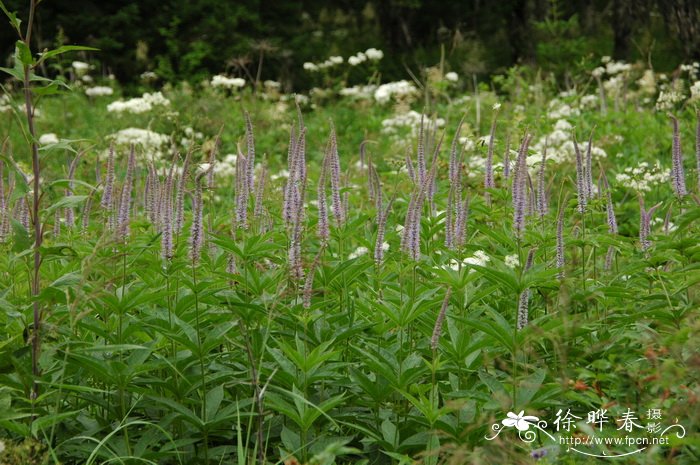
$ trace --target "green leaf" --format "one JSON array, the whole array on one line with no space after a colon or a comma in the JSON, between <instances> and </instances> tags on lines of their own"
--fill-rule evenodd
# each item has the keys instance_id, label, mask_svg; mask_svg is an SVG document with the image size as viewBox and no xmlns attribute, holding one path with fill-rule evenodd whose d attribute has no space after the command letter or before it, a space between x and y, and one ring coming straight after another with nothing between
<instances>
[{"instance_id":1,"label":"green leaf","mask_svg":"<svg viewBox=\"0 0 700 465\"><path fill-rule=\"evenodd\" d=\"M207 406L205 420L213 419L220 406L223 399L224 395L223 385L218 385L209 391L206 396Z\"/></svg>"},{"instance_id":2,"label":"green leaf","mask_svg":"<svg viewBox=\"0 0 700 465\"><path fill-rule=\"evenodd\" d=\"M78 142L84 141L86 139L61 139L58 143L48 144L43 146L39 148L39 151L46 151L58 149L62 149L70 151L77 154L77 150L73 148L71 144ZM77 180L73 182L78 182Z\"/></svg>"},{"instance_id":3,"label":"green leaf","mask_svg":"<svg viewBox=\"0 0 700 465\"><path fill-rule=\"evenodd\" d=\"M46 214L51 214L56 210L60 208L73 208L78 206L84 202L88 197L84 195L72 195L70 196L65 196L63 197L46 209Z\"/></svg>"},{"instance_id":4,"label":"green leaf","mask_svg":"<svg viewBox=\"0 0 700 465\"><path fill-rule=\"evenodd\" d=\"M6 7L2 1L0 0L0 10L2 10L7 17L12 27L14 28L18 35L22 36L21 27L21 19L18 18L16 12L10 12Z\"/></svg>"},{"instance_id":5,"label":"green leaf","mask_svg":"<svg viewBox=\"0 0 700 465\"><path fill-rule=\"evenodd\" d=\"M21 252L27 250L31 248L31 243L28 232L24 227L19 221L12 219L13 239L13 252Z\"/></svg>"},{"instance_id":6,"label":"green leaf","mask_svg":"<svg viewBox=\"0 0 700 465\"><path fill-rule=\"evenodd\" d=\"M515 409L525 409L542 385L546 374L544 369L541 368L536 370L526 378L519 383L516 393L516 402Z\"/></svg>"},{"instance_id":7,"label":"green leaf","mask_svg":"<svg viewBox=\"0 0 700 465\"><path fill-rule=\"evenodd\" d=\"M466 324L475 328L486 334L491 336L503 345L508 351L512 353L514 349L514 341L513 336L514 328L503 328L503 321L502 317L497 321L486 319L480 319L468 318L461 320ZM492 315L497 312L493 312Z\"/></svg>"},{"instance_id":8,"label":"green leaf","mask_svg":"<svg viewBox=\"0 0 700 465\"><path fill-rule=\"evenodd\" d=\"M99 49L91 47L83 46L69 45L65 45L56 49L50 50L42 53L37 63L38 64L53 57L57 56L64 53L75 51L99 51Z\"/></svg>"},{"instance_id":9,"label":"green leaf","mask_svg":"<svg viewBox=\"0 0 700 465\"><path fill-rule=\"evenodd\" d=\"M70 87L65 83L58 80L54 80L47 85L42 87L34 87L31 92L37 96L44 96L60 94L65 90L70 91Z\"/></svg>"},{"instance_id":10,"label":"green leaf","mask_svg":"<svg viewBox=\"0 0 700 465\"><path fill-rule=\"evenodd\" d=\"M17 80L22 81L23 79L24 72L22 68L15 66L17 67L13 68L0 67L0 71L2 71L16 78Z\"/></svg>"},{"instance_id":11,"label":"green leaf","mask_svg":"<svg viewBox=\"0 0 700 465\"><path fill-rule=\"evenodd\" d=\"M34 64L34 60L30 50L26 43L20 40L16 41L16 48L15 55L16 59L24 65L28 66L32 66Z\"/></svg>"},{"instance_id":12,"label":"green leaf","mask_svg":"<svg viewBox=\"0 0 700 465\"><path fill-rule=\"evenodd\" d=\"M397 426L388 419L385 419L381 425L382 436L385 442L395 447L397 446L399 438L397 434Z\"/></svg>"}]
</instances>

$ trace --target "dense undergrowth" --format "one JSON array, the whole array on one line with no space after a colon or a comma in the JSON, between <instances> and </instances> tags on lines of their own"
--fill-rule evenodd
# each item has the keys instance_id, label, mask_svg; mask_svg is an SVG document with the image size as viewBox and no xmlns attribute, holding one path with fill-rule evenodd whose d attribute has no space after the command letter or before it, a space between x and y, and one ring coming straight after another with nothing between
<instances>
[{"instance_id":1,"label":"dense undergrowth","mask_svg":"<svg viewBox=\"0 0 700 465\"><path fill-rule=\"evenodd\" d=\"M523 68L495 81L497 92L485 86L468 92L435 75L422 91L408 82L388 88L357 89L343 97L329 90L300 101L298 114L293 96L182 85L164 89L150 109L136 114L106 110L113 98L76 93L39 99L36 123L41 144L41 292L32 299L32 182L20 114L8 93L3 121L0 281L0 425L4 446L0 463L317 463L598 463L540 435L530 444L507 432L490 442L491 426L515 411L553 420L559 410L577 412L579 434L591 434L585 412L607 409L612 437L626 434L613 419L632 409L645 427L650 410L661 410L664 426L680 423L687 433L617 462L691 464L699 462L698 427L700 195L694 145L696 119L692 101L664 99L630 77L636 70L603 70L627 84L596 85L595 74L563 93ZM600 446L586 451L615 455L632 449ZM677 151L666 109L678 117ZM33 330L33 302L41 306L41 330ZM32 371L32 349L39 339L38 370Z\"/></svg>"}]
</instances>

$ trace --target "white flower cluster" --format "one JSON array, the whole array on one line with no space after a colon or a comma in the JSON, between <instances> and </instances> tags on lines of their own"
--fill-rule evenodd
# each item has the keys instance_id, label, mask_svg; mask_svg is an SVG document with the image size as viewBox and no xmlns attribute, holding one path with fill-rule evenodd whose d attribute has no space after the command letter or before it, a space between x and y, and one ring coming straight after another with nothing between
<instances>
[{"instance_id":1,"label":"white flower cluster","mask_svg":"<svg viewBox=\"0 0 700 465\"><path fill-rule=\"evenodd\" d=\"M646 162L642 162L636 167L628 167L623 172L616 175L616 181L621 185L640 192L648 192L655 186L669 182L670 176L670 171L662 169L658 162L653 166Z\"/></svg>"},{"instance_id":2,"label":"white flower cluster","mask_svg":"<svg viewBox=\"0 0 700 465\"><path fill-rule=\"evenodd\" d=\"M146 71L142 73L141 72L140 79L147 82L152 82L157 80L158 76L155 72L151 71Z\"/></svg>"},{"instance_id":3,"label":"white flower cluster","mask_svg":"<svg viewBox=\"0 0 700 465\"><path fill-rule=\"evenodd\" d=\"M466 258L460 262L456 259L452 259L447 263L447 268L457 271L461 268L469 265L486 266L487 263L490 262L490 257L482 250L477 250L472 256ZM470 268L469 273L476 271Z\"/></svg>"},{"instance_id":4,"label":"white flower cluster","mask_svg":"<svg viewBox=\"0 0 700 465\"><path fill-rule=\"evenodd\" d=\"M456 72L452 72L452 71L445 74L445 79L451 82L457 82L459 78L458 74Z\"/></svg>"},{"instance_id":5,"label":"white flower cluster","mask_svg":"<svg viewBox=\"0 0 700 465\"><path fill-rule=\"evenodd\" d=\"M504 257L504 262L506 266L512 269L516 268L520 265L519 258L517 254L512 254L514 255L508 255Z\"/></svg>"},{"instance_id":6,"label":"white flower cluster","mask_svg":"<svg viewBox=\"0 0 700 465\"><path fill-rule=\"evenodd\" d=\"M368 248L363 246L359 246L352 252L348 255L348 259L350 259L351 260L367 254L369 252ZM385 252L389 250L391 245L387 242L383 242L382 245L382 250Z\"/></svg>"},{"instance_id":7,"label":"white flower cluster","mask_svg":"<svg viewBox=\"0 0 700 465\"><path fill-rule=\"evenodd\" d=\"M598 107L598 96L593 94L592 94L582 96L579 102L579 107L582 109L590 109Z\"/></svg>"},{"instance_id":8,"label":"white flower cluster","mask_svg":"<svg viewBox=\"0 0 700 465\"><path fill-rule=\"evenodd\" d=\"M668 221L668 223L666 223L664 219L660 217L654 217L650 222L651 227L652 226L656 226L661 225L663 230L664 229L669 232L673 232L673 231L677 230L677 225L672 222Z\"/></svg>"},{"instance_id":9,"label":"white flower cluster","mask_svg":"<svg viewBox=\"0 0 700 465\"><path fill-rule=\"evenodd\" d=\"M133 144L140 147L143 155L147 158L160 158L162 155L162 151L163 146L167 145L169 141L169 136L144 129L136 128L128 128L119 131L108 137L113 139L116 145L127 146Z\"/></svg>"},{"instance_id":10,"label":"white flower cluster","mask_svg":"<svg viewBox=\"0 0 700 465\"><path fill-rule=\"evenodd\" d=\"M600 66L596 68L591 72L594 77L601 77L604 73L610 76L614 76L628 71L631 69L631 65L627 63L620 61L614 61L608 56L604 56L601 60L605 66Z\"/></svg>"},{"instance_id":11,"label":"white flower cluster","mask_svg":"<svg viewBox=\"0 0 700 465\"><path fill-rule=\"evenodd\" d=\"M624 87L625 81L623 75L616 75L607 80L603 82L603 87L608 95L613 97L618 96L622 93Z\"/></svg>"},{"instance_id":12,"label":"white flower cluster","mask_svg":"<svg viewBox=\"0 0 700 465\"><path fill-rule=\"evenodd\" d=\"M210 83L212 87L218 87L230 89L233 88L242 88L245 84L245 80L242 78L230 78L224 75L217 75L212 78Z\"/></svg>"},{"instance_id":13,"label":"white flower cluster","mask_svg":"<svg viewBox=\"0 0 700 465\"><path fill-rule=\"evenodd\" d=\"M395 99L413 95L417 93L417 90L414 84L405 80L393 82L380 85L374 92L374 97L377 102L382 103L387 103L393 98Z\"/></svg>"},{"instance_id":14,"label":"white flower cluster","mask_svg":"<svg viewBox=\"0 0 700 465\"><path fill-rule=\"evenodd\" d=\"M411 110L406 113L400 114L382 121L382 128L381 132L387 134L396 134L403 128L409 127L414 135L418 133L420 129L421 119L422 117L425 130L430 129L435 125L438 127L444 127L446 121L442 118L437 118L434 120L427 116L413 110Z\"/></svg>"},{"instance_id":15,"label":"white flower cluster","mask_svg":"<svg viewBox=\"0 0 700 465\"><path fill-rule=\"evenodd\" d=\"M700 62L694 62L690 64L684 64L679 67L682 72L687 72L690 80L697 80L700 75Z\"/></svg>"},{"instance_id":16,"label":"white flower cluster","mask_svg":"<svg viewBox=\"0 0 700 465\"><path fill-rule=\"evenodd\" d=\"M56 144L60 141L55 133L47 133L41 135L38 141L40 146L41 145Z\"/></svg>"},{"instance_id":17,"label":"white flower cluster","mask_svg":"<svg viewBox=\"0 0 700 465\"><path fill-rule=\"evenodd\" d=\"M214 173L219 176L223 178L232 178L235 174L235 168L236 164L237 156L236 154L230 153L231 154L226 154L222 160L216 162L214 169Z\"/></svg>"},{"instance_id":18,"label":"white flower cluster","mask_svg":"<svg viewBox=\"0 0 700 465\"><path fill-rule=\"evenodd\" d=\"M547 116L551 119L558 119L565 118L573 116L577 116L580 114L580 110L572 107L566 103L556 98L550 101L548 107L548 111Z\"/></svg>"},{"instance_id":19,"label":"white flower cluster","mask_svg":"<svg viewBox=\"0 0 700 465\"><path fill-rule=\"evenodd\" d=\"M657 99L655 107L658 111L666 111L670 110L678 103L683 101L685 97L680 85L674 85L676 86L666 87L665 89L661 90Z\"/></svg>"},{"instance_id":20,"label":"white flower cluster","mask_svg":"<svg viewBox=\"0 0 700 465\"><path fill-rule=\"evenodd\" d=\"M186 148L190 146L194 141L203 139L203 133L196 131L191 127L185 127L184 132L185 136L180 140L180 145Z\"/></svg>"},{"instance_id":21,"label":"white flower cluster","mask_svg":"<svg viewBox=\"0 0 700 465\"><path fill-rule=\"evenodd\" d=\"M111 87L105 86L95 86L93 87L89 87L85 89L85 93L88 97L92 97L107 96L113 95L114 91Z\"/></svg>"},{"instance_id":22,"label":"white flower cluster","mask_svg":"<svg viewBox=\"0 0 700 465\"><path fill-rule=\"evenodd\" d=\"M459 142L462 146L465 152L470 152L475 149L476 145L475 141L471 138L467 136L461 136L458 140Z\"/></svg>"},{"instance_id":23,"label":"white flower cluster","mask_svg":"<svg viewBox=\"0 0 700 465\"><path fill-rule=\"evenodd\" d=\"M345 61L342 56L332 56L323 62L318 64L311 62L305 62L303 65L304 70L315 72L341 64Z\"/></svg>"},{"instance_id":24,"label":"white flower cluster","mask_svg":"<svg viewBox=\"0 0 700 465\"><path fill-rule=\"evenodd\" d=\"M289 178L289 171L285 169L283 169L279 171L279 172L271 174L270 178L273 182L279 179L285 179Z\"/></svg>"},{"instance_id":25,"label":"white flower cluster","mask_svg":"<svg viewBox=\"0 0 700 465\"><path fill-rule=\"evenodd\" d=\"M694 83L690 88L691 98L690 96L690 101L696 101L700 100L700 80Z\"/></svg>"},{"instance_id":26,"label":"white flower cluster","mask_svg":"<svg viewBox=\"0 0 700 465\"><path fill-rule=\"evenodd\" d=\"M150 111L156 106L170 106L170 101L163 96L161 92L155 92L153 93L145 93L140 97L130 99L126 101L121 100L110 103L107 107L107 112L140 114Z\"/></svg>"},{"instance_id":27,"label":"white flower cluster","mask_svg":"<svg viewBox=\"0 0 700 465\"><path fill-rule=\"evenodd\" d=\"M0 113L7 112L11 111L12 109L11 100L8 94L4 94L0 96Z\"/></svg>"},{"instance_id":28,"label":"white flower cluster","mask_svg":"<svg viewBox=\"0 0 700 465\"><path fill-rule=\"evenodd\" d=\"M81 75L85 73L89 70L90 66L89 64L84 62L78 61L73 61L72 63L72 67L77 75Z\"/></svg>"},{"instance_id":29,"label":"white flower cluster","mask_svg":"<svg viewBox=\"0 0 700 465\"><path fill-rule=\"evenodd\" d=\"M641 93L646 94L656 94L656 79L653 70L647 68L644 72L641 78L637 80L637 84Z\"/></svg>"},{"instance_id":30,"label":"white flower cluster","mask_svg":"<svg viewBox=\"0 0 700 465\"><path fill-rule=\"evenodd\" d=\"M527 157L527 161L528 167L532 169L541 162L541 153L547 143L547 160L551 160L557 164L573 162L576 156L573 141L572 126L566 119L560 119L554 124L554 129L550 134L541 137L531 147L535 153ZM607 157L607 153L601 148L594 145L591 148L591 157L596 160ZM583 155L587 149L587 142L583 141L579 143L579 149Z\"/></svg>"},{"instance_id":31,"label":"white flower cluster","mask_svg":"<svg viewBox=\"0 0 700 465\"><path fill-rule=\"evenodd\" d=\"M376 85L369 84L371 85L357 85L350 87L341 89L339 93L343 96L348 97L359 100L367 100L372 98L377 87Z\"/></svg>"},{"instance_id":32,"label":"white flower cluster","mask_svg":"<svg viewBox=\"0 0 700 465\"><path fill-rule=\"evenodd\" d=\"M368 60L373 61L378 61L382 59L384 55L383 51L379 50L375 48L370 48L363 52L359 52L355 55L348 58L348 63L352 66L356 66Z\"/></svg>"}]
</instances>

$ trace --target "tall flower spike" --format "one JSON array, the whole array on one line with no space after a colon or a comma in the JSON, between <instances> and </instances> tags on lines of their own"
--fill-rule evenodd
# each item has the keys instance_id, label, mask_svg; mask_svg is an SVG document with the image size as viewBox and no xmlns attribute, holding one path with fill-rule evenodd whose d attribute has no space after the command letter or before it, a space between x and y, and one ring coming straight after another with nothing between
<instances>
[{"instance_id":1,"label":"tall flower spike","mask_svg":"<svg viewBox=\"0 0 700 465\"><path fill-rule=\"evenodd\" d=\"M459 144L459 139L461 131L464 121L466 115L461 118L461 119L458 125L450 147L449 172L449 178L451 186L455 185L459 180L459 164L458 153L457 149Z\"/></svg>"},{"instance_id":2,"label":"tall flower spike","mask_svg":"<svg viewBox=\"0 0 700 465\"><path fill-rule=\"evenodd\" d=\"M548 140L546 137L545 141L545 145L543 150L540 168L538 173L537 208L537 213L542 220L548 212L549 208L546 189L545 174L547 155L547 150Z\"/></svg>"},{"instance_id":3,"label":"tall flower spike","mask_svg":"<svg viewBox=\"0 0 700 465\"><path fill-rule=\"evenodd\" d=\"M185 193L191 160L192 150L190 147L186 155L178 181L176 197L175 222L175 231L178 235L181 232L184 225L184 201Z\"/></svg>"},{"instance_id":4,"label":"tall flower spike","mask_svg":"<svg viewBox=\"0 0 700 465\"><path fill-rule=\"evenodd\" d=\"M605 190L606 200L606 212L608 228L609 233L615 235L618 233L618 227L613 204L611 192L604 170L601 169L601 174L603 189ZM614 246L610 245L607 250L604 269L609 270L612 266L616 251Z\"/></svg>"},{"instance_id":5,"label":"tall flower spike","mask_svg":"<svg viewBox=\"0 0 700 465\"><path fill-rule=\"evenodd\" d=\"M372 182L374 186L373 190L375 194L375 211L380 212L383 208L383 192L380 178L373 164L370 159L368 167L371 172ZM376 218L379 219L379 217Z\"/></svg>"},{"instance_id":6,"label":"tall flower spike","mask_svg":"<svg viewBox=\"0 0 700 465\"><path fill-rule=\"evenodd\" d=\"M611 191L605 174L601 169L603 185L606 193L606 211L608 227L609 233L614 234L618 234L618 227L612 199Z\"/></svg>"},{"instance_id":7,"label":"tall flower spike","mask_svg":"<svg viewBox=\"0 0 700 465\"><path fill-rule=\"evenodd\" d=\"M331 125L330 144L330 159L329 163L331 178L332 211L339 228L344 222L344 214L340 194L340 164L335 129L333 125Z\"/></svg>"},{"instance_id":8,"label":"tall flower spike","mask_svg":"<svg viewBox=\"0 0 700 465\"><path fill-rule=\"evenodd\" d=\"M455 191L454 187L450 187L448 194L448 198L446 210L445 215L445 240L444 244L446 248L452 250L454 247L454 224L453 220L454 212L454 203Z\"/></svg>"},{"instance_id":9,"label":"tall flower spike","mask_svg":"<svg viewBox=\"0 0 700 465\"><path fill-rule=\"evenodd\" d=\"M53 234L54 238L58 238L60 236L61 230L61 222L60 209L56 209L54 213L54 215Z\"/></svg>"},{"instance_id":10,"label":"tall flower spike","mask_svg":"<svg viewBox=\"0 0 700 465\"><path fill-rule=\"evenodd\" d=\"M249 195L249 185L247 181L247 174L248 160L239 150L236 165L236 208L235 223L237 228L247 229L247 211Z\"/></svg>"},{"instance_id":11,"label":"tall flower spike","mask_svg":"<svg viewBox=\"0 0 700 465\"><path fill-rule=\"evenodd\" d=\"M394 201L393 197L384 211L378 209L377 238L375 243L374 256L375 264L377 267L381 265L384 257L384 242L387 219Z\"/></svg>"},{"instance_id":12,"label":"tall flower spike","mask_svg":"<svg viewBox=\"0 0 700 465\"><path fill-rule=\"evenodd\" d=\"M467 224L469 213L469 193L468 192L462 204L458 198L457 200L458 208L455 220L454 235L455 246L460 247L464 246L466 242Z\"/></svg>"},{"instance_id":13,"label":"tall flower spike","mask_svg":"<svg viewBox=\"0 0 700 465\"><path fill-rule=\"evenodd\" d=\"M298 140L296 144L295 167L295 177L292 192L292 205L293 209L292 214L293 223L297 223L301 224L304 218L304 200L306 193L305 191L307 178L306 173L305 148L305 136L307 131L304 127L300 132Z\"/></svg>"},{"instance_id":14,"label":"tall flower spike","mask_svg":"<svg viewBox=\"0 0 700 465\"><path fill-rule=\"evenodd\" d=\"M592 148L593 132L594 128L591 131L588 142L585 161L585 194L587 199L592 199L594 196L593 186L592 169Z\"/></svg>"},{"instance_id":15,"label":"tall flower spike","mask_svg":"<svg viewBox=\"0 0 700 465\"><path fill-rule=\"evenodd\" d=\"M164 186L161 193L159 202L160 204L159 211L164 216L160 219L161 239L161 253L163 260L167 261L173 258L174 254L173 232L173 219L172 198L174 186L174 170L175 164L173 164L166 178Z\"/></svg>"},{"instance_id":16,"label":"tall flower spike","mask_svg":"<svg viewBox=\"0 0 700 465\"><path fill-rule=\"evenodd\" d=\"M416 175L412 160L410 154L407 150L405 157L406 168L410 179L415 183L417 182L416 177Z\"/></svg>"},{"instance_id":17,"label":"tall flower spike","mask_svg":"<svg viewBox=\"0 0 700 465\"><path fill-rule=\"evenodd\" d=\"M304 215L303 209L304 199L306 188L306 177L300 180L301 185L295 186L298 197L299 210L294 214L294 222L292 226L292 232L288 251L290 278L296 281L300 281L304 276L301 253L301 243L302 223Z\"/></svg>"},{"instance_id":18,"label":"tall flower spike","mask_svg":"<svg viewBox=\"0 0 700 465\"><path fill-rule=\"evenodd\" d=\"M294 129L294 125L293 123L289 133L289 145L287 149L287 171L288 175L286 184L284 186L284 202L282 205L282 218L284 219L284 223L288 226L291 224L292 218L291 219L292 209L291 205L292 201L292 184L294 179L293 175L294 171L294 155L296 152L296 133Z\"/></svg>"},{"instance_id":19,"label":"tall flower spike","mask_svg":"<svg viewBox=\"0 0 700 465\"><path fill-rule=\"evenodd\" d=\"M84 234L88 232L90 216L93 200L94 191L87 198L83 208L82 215L81 232Z\"/></svg>"},{"instance_id":20,"label":"tall flower spike","mask_svg":"<svg viewBox=\"0 0 700 465\"><path fill-rule=\"evenodd\" d=\"M530 134L525 134L518 153L518 157L516 163L516 167L513 179L512 195L514 208L513 225L515 233L517 237L522 237L525 227L525 212L527 204L527 182L528 178L527 165L526 161L530 138Z\"/></svg>"},{"instance_id":21,"label":"tall flower spike","mask_svg":"<svg viewBox=\"0 0 700 465\"><path fill-rule=\"evenodd\" d=\"M431 339L431 350L436 351L439 344L439 340L441 335L445 317L449 305L449 301L452 293L452 289L450 286L447 290L441 306L441 308L435 323Z\"/></svg>"},{"instance_id":22,"label":"tall flower spike","mask_svg":"<svg viewBox=\"0 0 700 465\"><path fill-rule=\"evenodd\" d=\"M255 144L253 126L249 113L244 111L246 134L246 143L247 149L246 156L248 165L247 176L248 189L252 194L254 191L254 181L255 159Z\"/></svg>"},{"instance_id":23,"label":"tall flower spike","mask_svg":"<svg viewBox=\"0 0 700 465\"><path fill-rule=\"evenodd\" d=\"M318 213L317 234L322 243L326 243L329 239L330 235L326 191L326 175L328 168L329 153L327 152L323 159L320 176L317 188L317 201Z\"/></svg>"},{"instance_id":24,"label":"tall flower spike","mask_svg":"<svg viewBox=\"0 0 700 465\"><path fill-rule=\"evenodd\" d=\"M151 222L152 215L151 204L151 198L153 194L153 177L152 170L149 163L147 164L146 173L146 178L144 184L143 200L144 208L144 213L147 219Z\"/></svg>"},{"instance_id":25,"label":"tall flower spike","mask_svg":"<svg viewBox=\"0 0 700 465\"><path fill-rule=\"evenodd\" d=\"M149 203L149 210L150 214L151 222L157 226L159 218L158 215L158 206L160 195L161 190L161 186L158 172L151 162L149 164L149 170L151 173L151 192L148 199Z\"/></svg>"},{"instance_id":26,"label":"tall flower spike","mask_svg":"<svg viewBox=\"0 0 700 465\"><path fill-rule=\"evenodd\" d=\"M264 155L259 178L258 182L256 186L254 212L254 218L259 219L262 217L263 209L263 203L268 167L267 169L266 155Z\"/></svg>"},{"instance_id":27,"label":"tall flower spike","mask_svg":"<svg viewBox=\"0 0 700 465\"><path fill-rule=\"evenodd\" d=\"M195 178L195 189L193 201L193 217L190 238L190 257L193 263L194 264L198 263L201 257L201 249L202 251L204 233L203 228L203 201L202 178L205 177L212 168L211 164L208 169L197 174Z\"/></svg>"},{"instance_id":28,"label":"tall flower spike","mask_svg":"<svg viewBox=\"0 0 700 465\"><path fill-rule=\"evenodd\" d=\"M16 217L25 229L29 230L29 212L28 203L25 197L20 197L17 202L16 207L15 214L16 212Z\"/></svg>"},{"instance_id":29,"label":"tall flower spike","mask_svg":"<svg viewBox=\"0 0 700 465\"><path fill-rule=\"evenodd\" d=\"M110 210L112 206L112 201L115 177L114 154L114 145L112 144L109 149L106 171L106 175L102 198L101 201L101 207L107 210Z\"/></svg>"},{"instance_id":30,"label":"tall flower spike","mask_svg":"<svg viewBox=\"0 0 700 465\"><path fill-rule=\"evenodd\" d=\"M687 191L685 181L685 176L682 155L678 120L673 114L668 114L672 121L673 127L672 156L672 165L671 174L672 186L675 193L680 197L687 195Z\"/></svg>"},{"instance_id":31,"label":"tall flower spike","mask_svg":"<svg viewBox=\"0 0 700 465\"><path fill-rule=\"evenodd\" d=\"M292 204L293 186L295 178L295 159L294 159L296 152L296 135L293 123L290 130L290 138L288 148L288 175L284 190L284 200L282 210L283 219L286 226L290 226L292 223Z\"/></svg>"},{"instance_id":32,"label":"tall flower spike","mask_svg":"<svg viewBox=\"0 0 700 465\"><path fill-rule=\"evenodd\" d=\"M531 177L529 171L526 167L527 173L527 189L526 187L527 195L527 216L533 216L537 210L537 202L535 188Z\"/></svg>"},{"instance_id":33,"label":"tall flower spike","mask_svg":"<svg viewBox=\"0 0 700 465\"><path fill-rule=\"evenodd\" d=\"M528 288L521 292L518 303L517 326L517 330L522 330L528 324L529 316L529 305L530 289ZM534 256L535 248L531 248L528 253L526 264L524 270L526 271L532 267Z\"/></svg>"},{"instance_id":34,"label":"tall flower spike","mask_svg":"<svg viewBox=\"0 0 700 465\"><path fill-rule=\"evenodd\" d=\"M588 197L586 193L586 188L583 158L579 148L575 134L574 133L573 140L576 159L576 184L578 204L578 212L582 214L586 212L587 206L587 201Z\"/></svg>"},{"instance_id":35,"label":"tall flower spike","mask_svg":"<svg viewBox=\"0 0 700 465\"><path fill-rule=\"evenodd\" d=\"M437 170L433 175L433 176L428 186L428 190L427 195L428 197L431 214L435 209L434 195L437 190ZM431 160L431 169L435 164L436 166L439 153L442 143L444 139L444 131L440 138L435 146ZM434 140L434 132L431 140Z\"/></svg>"},{"instance_id":36,"label":"tall flower spike","mask_svg":"<svg viewBox=\"0 0 700 465\"><path fill-rule=\"evenodd\" d=\"M303 292L303 308L308 309L311 305L311 300L313 289L313 284L316 270L320 262L322 256L325 249L325 245L322 245L318 251L306 276Z\"/></svg>"},{"instance_id":37,"label":"tall flower spike","mask_svg":"<svg viewBox=\"0 0 700 465\"><path fill-rule=\"evenodd\" d=\"M648 238L650 234L651 220L655 211L661 204L660 202L653 206L648 210L645 209L645 204L644 199L640 194L639 198L640 210L640 225L639 238L642 251L646 251L652 244Z\"/></svg>"},{"instance_id":38,"label":"tall flower spike","mask_svg":"<svg viewBox=\"0 0 700 465\"><path fill-rule=\"evenodd\" d=\"M418 165L417 170L417 176L419 185L422 185L425 179L426 175L425 145L424 142L424 117L425 116L421 115L420 125L417 146L417 161Z\"/></svg>"},{"instance_id":39,"label":"tall flower spike","mask_svg":"<svg viewBox=\"0 0 700 465\"><path fill-rule=\"evenodd\" d=\"M420 257L420 243L421 221L423 207L428 191L429 184L431 184L436 173L437 163L432 163L430 170L426 176L426 177L416 196L416 200L413 205L413 210L411 217L410 232L408 246L408 250L412 258L417 261Z\"/></svg>"},{"instance_id":40,"label":"tall flower spike","mask_svg":"<svg viewBox=\"0 0 700 465\"><path fill-rule=\"evenodd\" d=\"M563 234L563 227L566 199L559 205L559 213L557 217L556 236L556 266L559 271L558 274L558 279L561 280L565 278L565 250Z\"/></svg>"},{"instance_id":41,"label":"tall flower spike","mask_svg":"<svg viewBox=\"0 0 700 465\"><path fill-rule=\"evenodd\" d=\"M129 234L129 228L132 190L135 167L135 148L132 143L130 150L130 153L127 165L127 169L120 200L119 207L119 214L117 220L117 232L120 239L126 239Z\"/></svg>"}]
</instances>

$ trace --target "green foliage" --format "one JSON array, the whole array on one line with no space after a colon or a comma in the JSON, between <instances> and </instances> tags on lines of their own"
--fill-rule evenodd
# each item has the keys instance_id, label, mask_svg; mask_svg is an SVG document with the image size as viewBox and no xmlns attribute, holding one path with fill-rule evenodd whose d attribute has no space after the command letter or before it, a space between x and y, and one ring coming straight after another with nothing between
<instances>
[{"instance_id":1,"label":"green foliage","mask_svg":"<svg viewBox=\"0 0 700 465\"><path fill-rule=\"evenodd\" d=\"M301 109L307 130L307 199L301 244L304 280L289 275L290 230L282 220L288 130L296 116L289 101L272 92L259 99L248 90L229 92L184 84L163 89L170 102L167 110L119 115L106 111L107 99L72 93L41 98L38 132L60 134L59 143L42 146L42 201L41 292L31 298L33 232L24 226L19 204L30 195L21 128L6 114L10 137L2 156L10 232L0 245L0 439L6 445L0 463L129 464L299 463L325 465L336 463L531 463L529 445L514 441L488 442L484 438L509 410L551 419L558 409L585 411L606 405L617 416L623 408L664 408L666 419L678 418L690 434L667 447L652 448L622 463L695 463L698 456L698 378L696 346L700 335L699 207L693 195L678 200L665 182L643 193L648 206L661 203L656 217L668 216L669 224L653 223L648 251L640 251L638 194L615 176L654 159L669 168L671 141L668 120L633 89L606 113L579 104L584 94L559 94L557 85L528 68L515 68L496 81L500 95L481 87L478 97L451 86L425 92L434 97L426 111L447 116L444 146L448 146L461 113L467 109L462 135L473 141L487 133L486 123L497 113L496 160L501 163L508 131L513 149L525 129L540 137L552 132L555 120L547 116L554 98L580 111L567 117L579 136L595 126L594 143L606 149L593 172L607 175L620 234L607 232L605 196L592 198L585 216L577 212L572 161L548 161L546 176L551 206L543 218L530 214L523 237L514 235L511 186L499 170L486 198L481 171L487 147L479 142L466 149L461 184L470 197L465 246L452 248L444 246L448 192L447 149L439 152L434 208L425 207L421 225L421 257L414 261L399 248L412 182L395 160L414 150L413 127L391 136L381 129L396 109L365 100L329 96ZM185 225L174 236L174 258L165 261L161 254L162 227L146 215L147 160L155 161L159 184L178 158L139 146L128 237L118 237L109 229L111 210L99 207L106 181L103 151L116 131L134 126L164 133L182 154L194 143L192 170L207 160L224 121L217 158L221 166L245 136L241 106L253 116L258 161L265 157L270 174L262 198L264 214L255 218L250 198L248 229L230 230L237 187L231 173L216 175L204 194L205 243L200 263L189 258L193 178L184 179ZM333 224L329 241L322 246L315 233L319 217L314 203L330 118L338 131L342 176L349 207L345 225ZM384 206L393 198L384 240L390 245L380 265L373 260L377 210L366 186L367 170L356 165L361 141L375 141L365 146L384 190ZM695 116L685 100L678 109L690 191L698 177L690 158ZM40 374L35 377L31 368L32 306L35 299L42 307ZM558 279L556 224L559 209L564 210L565 278ZM127 149L117 146L115 192L122 192ZM529 290L529 324L516 330L519 296ZM550 463L593 463L560 448L547 457ZM201 45L185 61L193 73L204 60ZM441 331L434 330L447 289L451 290ZM17 49L18 63L45 60ZM73 179L66 175L76 153L82 154ZM306 307L302 290L311 276L314 280ZM167 32L173 40L184 25L175 21ZM533 267L524 266L529 249L535 249ZM617 252L611 266L606 268L606 251ZM35 381L40 389L36 399L30 395ZM572 77L582 89L587 77ZM488 108L500 100L500 114ZM76 220L72 227L66 223L70 211ZM489 262L475 260L480 250Z\"/></svg>"}]
</instances>

